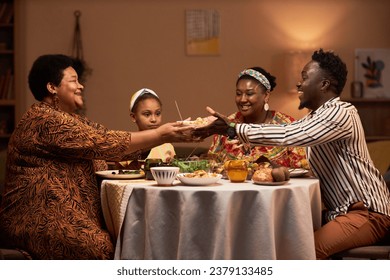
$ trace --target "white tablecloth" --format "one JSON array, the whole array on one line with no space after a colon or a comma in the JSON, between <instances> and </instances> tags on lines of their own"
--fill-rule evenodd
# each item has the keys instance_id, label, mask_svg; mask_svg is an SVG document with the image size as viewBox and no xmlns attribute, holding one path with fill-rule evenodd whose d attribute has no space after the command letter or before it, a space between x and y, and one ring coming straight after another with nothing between
<instances>
[{"instance_id":1,"label":"white tablecloth","mask_svg":"<svg viewBox=\"0 0 390 280\"><path fill-rule=\"evenodd\" d=\"M158 187L155 181L137 180L103 180L101 189L103 212L108 228L116 242L115 259L282 259L315 259L314 239L313 231L321 226L321 199L318 179L310 178L295 178L281 186L268 186L256 185L251 182L239 183L231 183L224 179L211 186L183 186L176 180L173 187Z\"/></svg>"}]
</instances>

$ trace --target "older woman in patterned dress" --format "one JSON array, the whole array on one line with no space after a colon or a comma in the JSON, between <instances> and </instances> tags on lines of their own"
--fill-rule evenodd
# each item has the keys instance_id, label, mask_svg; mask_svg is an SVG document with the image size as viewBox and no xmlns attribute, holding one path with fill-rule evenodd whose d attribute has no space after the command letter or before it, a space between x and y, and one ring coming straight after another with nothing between
<instances>
[{"instance_id":1,"label":"older woman in patterned dress","mask_svg":"<svg viewBox=\"0 0 390 280\"><path fill-rule=\"evenodd\" d=\"M95 175L95 171L102 168L101 164L105 160L119 161L133 158L143 149L148 149L166 142L175 142L192 141L190 129L175 123L167 123L156 129L137 132L130 132L109 130L101 125L73 112L84 104L81 95L83 87L80 83L71 58L63 55L43 55L35 61L29 74L29 86L35 98L39 102L32 105L19 122L9 142L7 160L5 189L0 210L0 241L29 252L34 259L109 259L113 257L113 245L108 232L105 230L101 210L99 192Z\"/></svg>"}]
</instances>

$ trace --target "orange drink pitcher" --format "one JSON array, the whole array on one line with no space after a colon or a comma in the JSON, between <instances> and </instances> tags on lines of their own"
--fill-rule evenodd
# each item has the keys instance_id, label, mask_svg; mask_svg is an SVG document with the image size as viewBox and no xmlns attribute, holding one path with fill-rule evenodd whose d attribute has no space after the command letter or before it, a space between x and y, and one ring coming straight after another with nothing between
<instances>
[{"instance_id":1,"label":"orange drink pitcher","mask_svg":"<svg viewBox=\"0 0 390 280\"><path fill-rule=\"evenodd\" d=\"M247 161L243 160L230 160L227 165L227 175L231 182L243 182L246 180L248 173L248 165Z\"/></svg>"}]
</instances>

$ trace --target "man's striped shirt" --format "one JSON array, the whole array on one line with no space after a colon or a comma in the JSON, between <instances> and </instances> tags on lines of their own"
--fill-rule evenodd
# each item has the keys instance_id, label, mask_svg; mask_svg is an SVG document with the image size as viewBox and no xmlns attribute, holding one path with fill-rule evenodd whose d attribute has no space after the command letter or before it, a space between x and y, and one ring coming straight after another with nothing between
<instances>
[{"instance_id":1,"label":"man's striped shirt","mask_svg":"<svg viewBox=\"0 0 390 280\"><path fill-rule=\"evenodd\" d=\"M371 160L366 144L364 131L357 110L352 104L341 101L339 96L328 101L302 119L289 124L280 125L260 124L236 124L236 131L241 141L252 145L299 146L307 146L307 154L312 171L319 178L323 202L328 210L327 219L330 220L340 214L346 213L349 206L362 200L366 207L372 211L382 213L390 216L390 193L382 176Z\"/></svg>"}]
</instances>

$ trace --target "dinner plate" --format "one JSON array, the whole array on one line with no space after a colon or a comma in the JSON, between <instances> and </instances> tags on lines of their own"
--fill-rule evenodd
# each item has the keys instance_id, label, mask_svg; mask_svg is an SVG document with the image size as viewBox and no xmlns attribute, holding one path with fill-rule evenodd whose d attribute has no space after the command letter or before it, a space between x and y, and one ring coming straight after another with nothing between
<instances>
[{"instance_id":1,"label":"dinner plate","mask_svg":"<svg viewBox=\"0 0 390 280\"><path fill-rule=\"evenodd\" d=\"M290 177L299 177L304 175L308 173L309 171L305 169L300 168L297 168L293 169L289 169L290 175Z\"/></svg>"},{"instance_id":2,"label":"dinner plate","mask_svg":"<svg viewBox=\"0 0 390 280\"><path fill-rule=\"evenodd\" d=\"M205 118L201 118L199 117L195 120L188 120L178 121L176 122L180 123L185 126L189 126L202 127L208 125L209 121Z\"/></svg>"},{"instance_id":3,"label":"dinner plate","mask_svg":"<svg viewBox=\"0 0 390 280\"><path fill-rule=\"evenodd\" d=\"M254 184L261 185L273 186L282 185L286 184L289 180L276 182L275 181L271 182L264 182L256 181L252 180Z\"/></svg>"},{"instance_id":4,"label":"dinner plate","mask_svg":"<svg viewBox=\"0 0 390 280\"><path fill-rule=\"evenodd\" d=\"M204 177L197 177L199 178L191 177L186 177L186 174L189 174L187 173L181 173L177 175L177 179L181 181L183 184L193 186L201 186L210 185L215 183L223 176L220 174L216 174L216 176Z\"/></svg>"},{"instance_id":5,"label":"dinner plate","mask_svg":"<svg viewBox=\"0 0 390 280\"><path fill-rule=\"evenodd\" d=\"M96 174L101 177L109 179L134 179L146 177L144 171L140 170L122 170L125 172L135 172L133 173L123 174L119 174L119 170L107 170L103 171L97 171Z\"/></svg>"}]
</instances>

